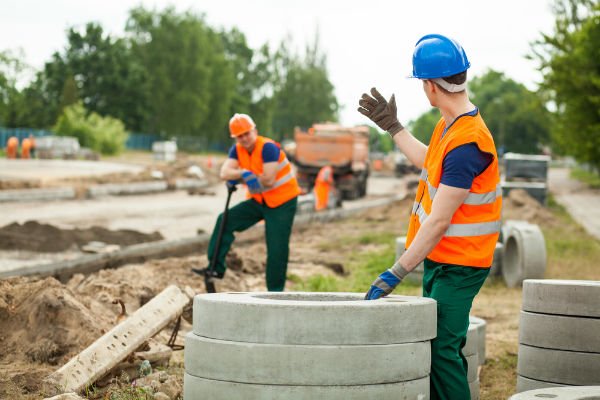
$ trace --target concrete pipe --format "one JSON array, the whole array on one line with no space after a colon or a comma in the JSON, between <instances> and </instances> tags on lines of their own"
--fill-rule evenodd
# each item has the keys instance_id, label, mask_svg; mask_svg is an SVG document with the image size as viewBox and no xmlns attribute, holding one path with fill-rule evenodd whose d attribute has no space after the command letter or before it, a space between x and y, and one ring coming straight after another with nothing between
<instances>
[{"instance_id":1,"label":"concrete pipe","mask_svg":"<svg viewBox=\"0 0 600 400\"><path fill-rule=\"evenodd\" d=\"M492 265L490 269L489 277L493 277L500 276L502 272L502 264L503 260L504 246L502 242L497 242L495 247L493 260Z\"/></svg>"},{"instance_id":2,"label":"concrete pipe","mask_svg":"<svg viewBox=\"0 0 600 400\"><path fill-rule=\"evenodd\" d=\"M523 310L538 313L586 317L600 318L600 281L566 280L526 280L523 284Z\"/></svg>"},{"instance_id":3,"label":"concrete pipe","mask_svg":"<svg viewBox=\"0 0 600 400\"><path fill-rule=\"evenodd\" d=\"M208 379L245 383L281 385L368 385L406 381L428 377L430 370L431 349L429 341L412 343L381 345L296 345L264 344L228 341L204 338L190 333L186 336L185 349L185 369L188 374Z\"/></svg>"},{"instance_id":4,"label":"concrete pipe","mask_svg":"<svg viewBox=\"0 0 600 400\"><path fill-rule=\"evenodd\" d=\"M478 341L478 351L477 349L478 355L479 365L485 365L486 349L486 327L487 323L484 319L473 316L470 316L469 319L471 325L475 325L477 329Z\"/></svg>"},{"instance_id":5,"label":"concrete pipe","mask_svg":"<svg viewBox=\"0 0 600 400\"><path fill-rule=\"evenodd\" d=\"M296 345L369 345L419 342L428 341L436 336L437 312L436 302L432 299L408 296L391 295L374 301L364 301L364 295L355 293L255 292L253 293L222 293L197 295L194 299L194 315L193 332L197 335L209 338L241 342Z\"/></svg>"},{"instance_id":6,"label":"concrete pipe","mask_svg":"<svg viewBox=\"0 0 600 400\"><path fill-rule=\"evenodd\" d=\"M463 355L466 357L478 354L479 345L479 341L477 325L469 324L467 333L467 337L465 345L462 350Z\"/></svg>"},{"instance_id":7,"label":"concrete pipe","mask_svg":"<svg viewBox=\"0 0 600 400\"><path fill-rule=\"evenodd\" d=\"M519 345L517 369L518 374L532 379L561 384L572 385L600 385L600 353L590 353L549 349L540 348L521 344Z\"/></svg>"},{"instance_id":8,"label":"concrete pipe","mask_svg":"<svg viewBox=\"0 0 600 400\"><path fill-rule=\"evenodd\" d=\"M541 381L517 375L517 393L533 390L547 388L571 386L567 385Z\"/></svg>"},{"instance_id":9,"label":"concrete pipe","mask_svg":"<svg viewBox=\"0 0 600 400\"><path fill-rule=\"evenodd\" d=\"M512 396L509 400L538 400L542 398L549 398L557 400L596 400L600 399L600 386L579 386L577 387L564 387L540 389L523 392Z\"/></svg>"},{"instance_id":10,"label":"concrete pipe","mask_svg":"<svg viewBox=\"0 0 600 400\"><path fill-rule=\"evenodd\" d=\"M468 366L467 377L468 382L470 383L475 381L478 380L478 368L479 364L478 359L478 354L474 354L470 356L466 356Z\"/></svg>"},{"instance_id":11,"label":"concrete pipe","mask_svg":"<svg viewBox=\"0 0 600 400\"><path fill-rule=\"evenodd\" d=\"M529 345L551 349L576 351L585 352L600 353L600 319L596 318L553 315L522 311L520 316L519 331L519 343Z\"/></svg>"},{"instance_id":12,"label":"concrete pipe","mask_svg":"<svg viewBox=\"0 0 600 400\"><path fill-rule=\"evenodd\" d=\"M316 399L339 400L360 400L367 399L390 400L424 400L429 399L429 376L416 380L378 385L326 386L310 386L272 385L249 384L200 378L186 373L184 377L184 400L195 400L200 399L223 400L237 399L252 400L295 400Z\"/></svg>"},{"instance_id":13,"label":"concrete pipe","mask_svg":"<svg viewBox=\"0 0 600 400\"><path fill-rule=\"evenodd\" d=\"M471 400L479 400L480 398L480 383L478 379L472 382L469 382L469 386L471 398Z\"/></svg>"},{"instance_id":14,"label":"concrete pipe","mask_svg":"<svg viewBox=\"0 0 600 400\"><path fill-rule=\"evenodd\" d=\"M514 287L522 284L523 280L530 279L542 278L545 272L546 266L546 249L543 234L537 225L530 224L524 225L518 224L510 227L504 243L504 255L502 267L502 275L508 287Z\"/></svg>"}]
</instances>

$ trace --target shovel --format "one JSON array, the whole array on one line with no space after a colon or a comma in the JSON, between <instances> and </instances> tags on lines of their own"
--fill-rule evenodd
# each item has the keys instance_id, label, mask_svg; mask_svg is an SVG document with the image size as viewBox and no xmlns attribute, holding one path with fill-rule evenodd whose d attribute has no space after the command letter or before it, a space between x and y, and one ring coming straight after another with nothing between
<instances>
[{"instance_id":1,"label":"shovel","mask_svg":"<svg viewBox=\"0 0 600 400\"><path fill-rule=\"evenodd\" d=\"M204 274L205 285L207 293L216 293L216 289L214 283L213 271L214 271L216 264L218 255L220 250L223 233L227 222L228 213L230 200L233 192L237 190L236 186L228 183L226 186L228 191L225 207L219 228L214 250L210 262L209 267L204 270L192 268L192 271L199 274Z\"/></svg>"}]
</instances>

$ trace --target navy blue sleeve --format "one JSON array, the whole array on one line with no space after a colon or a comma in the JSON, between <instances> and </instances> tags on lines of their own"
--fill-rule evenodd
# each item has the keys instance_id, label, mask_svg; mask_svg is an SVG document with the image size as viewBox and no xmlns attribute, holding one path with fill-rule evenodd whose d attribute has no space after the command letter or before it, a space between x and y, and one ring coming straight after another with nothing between
<instances>
[{"instance_id":1,"label":"navy blue sleeve","mask_svg":"<svg viewBox=\"0 0 600 400\"><path fill-rule=\"evenodd\" d=\"M475 178L479 175L490 165L493 160L493 154L482 152L475 143L469 143L464 145L459 146L448 153L444 158L442 175L440 183L449 186L466 189L470 189Z\"/></svg>"},{"instance_id":2,"label":"navy blue sleeve","mask_svg":"<svg viewBox=\"0 0 600 400\"><path fill-rule=\"evenodd\" d=\"M234 145L230 148L229 152L228 157L232 159L238 160L237 149L236 145Z\"/></svg>"},{"instance_id":3,"label":"navy blue sleeve","mask_svg":"<svg viewBox=\"0 0 600 400\"><path fill-rule=\"evenodd\" d=\"M279 159L280 154L280 150L278 146L276 144L272 143L268 142L270 143L265 143L263 147L262 154L263 162L267 163L268 162L277 162Z\"/></svg>"}]
</instances>

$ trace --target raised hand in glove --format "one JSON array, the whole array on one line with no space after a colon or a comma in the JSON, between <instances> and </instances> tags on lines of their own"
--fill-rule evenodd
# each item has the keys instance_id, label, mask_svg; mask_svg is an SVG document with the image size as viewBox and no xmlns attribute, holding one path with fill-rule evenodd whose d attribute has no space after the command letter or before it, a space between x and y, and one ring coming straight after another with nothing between
<instances>
[{"instance_id":1,"label":"raised hand in glove","mask_svg":"<svg viewBox=\"0 0 600 400\"><path fill-rule=\"evenodd\" d=\"M409 272L397 261L393 266L378 276L378 277L372 284L364 299L366 300L373 300L389 295Z\"/></svg>"},{"instance_id":2,"label":"raised hand in glove","mask_svg":"<svg viewBox=\"0 0 600 400\"><path fill-rule=\"evenodd\" d=\"M394 95L392 95L389 102L378 92L376 88L372 88L371 93L372 97L365 93L364 93L359 101L359 106L358 111L369 118L381 128L389 133L392 137L404 128L397 118L397 109Z\"/></svg>"},{"instance_id":3,"label":"raised hand in glove","mask_svg":"<svg viewBox=\"0 0 600 400\"><path fill-rule=\"evenodd\" d=\"M248 170L242 170L242 178L247 186L250 193L255 194L262 193L263 189L264 189L257 176L252 172Z\"/></svg>"}]
</instances>

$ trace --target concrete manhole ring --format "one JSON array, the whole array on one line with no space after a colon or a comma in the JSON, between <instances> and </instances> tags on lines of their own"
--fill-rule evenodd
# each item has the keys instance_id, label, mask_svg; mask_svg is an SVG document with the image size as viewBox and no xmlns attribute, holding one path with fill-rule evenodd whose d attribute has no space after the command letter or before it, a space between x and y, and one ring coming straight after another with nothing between
<instances>
[{"instance_id":1,"label":"concrete manhole ring","mask_svg":"<svg viewBox=\"0 0 600 400\"><path fill-rule=\"evenodd\" d=\"M260 292L203 294L195 296L193 309L194 315L193 332L197 335L209 338L252 343L310 345L367 345L418 342L430 340L436 336L437 310L435 299L418 297L391 295L375 301L364 301L364 295L359 293Z\"/></svg>"},{"instance_id":2,"label":"concrete manhole ring","mask_svg":"<svg viewBox=\"0 0 600 400\"><path fill-rule=\"evenodd\" d=\"M523 284L523 302L522 309L526 311L549 314L600 318L600 281L572 280L526 280Z\"/></svg>"},{"instance_id":3,"label":"concrete manhole ring","mask_svg":"<svg viewBox=\"0 0 600 400\"><path fill-rule=\"evenodd\" d=\"M516 223L509 226L503 243L504 249L502 264L502 275L507 286L511 287L520 286L525 279L534 279L543 278L546 267L546 251L544 238L542 233L537 225L531 224Z\"/></svg>"},{"instance_id":4,"label":"concrete manhole ring","mask_svg":"<svg viewBox=\"0 0 600 400\"><path fill-rule=\"evenodd\" d=\"M578 386L576 387L559 387L539 389L523 392L512 396L509 400L539 400L543 399L566 400L600 400L600 386Z\"/></svg>"}]
</instances>

